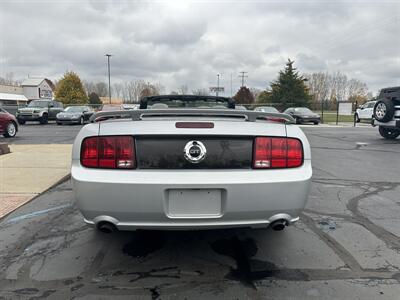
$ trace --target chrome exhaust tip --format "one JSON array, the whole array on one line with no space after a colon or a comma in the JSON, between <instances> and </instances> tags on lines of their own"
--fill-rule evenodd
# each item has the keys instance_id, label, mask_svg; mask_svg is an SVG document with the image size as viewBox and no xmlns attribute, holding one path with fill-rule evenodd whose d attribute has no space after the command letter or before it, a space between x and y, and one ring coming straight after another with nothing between
<instances>
[{"instance_id":1,"label":"chrome exhaust tip","mask_svg":"<svg viewBox=\"0 0 400 300\"><path fill-rule=\"evenodd\" d=\"M97 228L100 232L109 234L115 231L117 231L117 229L115 225L109 222L103 221L104 222L100 222L97 224Z\"/></svg>"},{"instance_id":2,"label":"chrome exhaust tip","mask_svg":"<svg viewBox=\"0 0 400 300\"><path fill-rule=\"evenodd\" d=\"M276 231L282 231L289 224L287 220L281 219L275 221L270 225L273 230Z\"/></svg>"}]
</instances>

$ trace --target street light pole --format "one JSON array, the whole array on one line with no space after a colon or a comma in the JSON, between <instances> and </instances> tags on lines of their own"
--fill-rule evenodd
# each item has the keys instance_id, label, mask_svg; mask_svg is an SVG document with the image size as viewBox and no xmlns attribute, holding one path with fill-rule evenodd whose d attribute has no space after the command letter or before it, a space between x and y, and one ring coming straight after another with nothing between
<instances>
[{"instance_id":1,"label":"street light pole","mask_svg":"<svg viewBox=\"0 0 400 300\"><path fill-rule=\"evenodd\" d=\"M105 54L106 57L107 55L108 65L108 83L109 97L109 101L111 105L111 89L110 74L110 57L113 55L109 54Z\"/></svg>"},{"instance_id":2,"label":"street light pole","mask_svg":"<svg viewBox=\"0 0 400 300\"><path fill-rule=\"evenodd\" d=\"M219 90L219 76L221 75L217 74L217 88L216 95L218 98Z\"/></svg>"}]
</instances>

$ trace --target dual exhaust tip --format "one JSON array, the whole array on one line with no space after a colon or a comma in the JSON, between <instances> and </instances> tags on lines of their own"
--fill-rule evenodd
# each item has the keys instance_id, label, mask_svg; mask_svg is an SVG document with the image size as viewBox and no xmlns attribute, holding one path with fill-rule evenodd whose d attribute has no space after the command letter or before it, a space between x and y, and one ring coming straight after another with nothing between
<instances>
[{"instance_id":1,"label":"dual exhaust tip","mask_svg":"<svg viewBox=\"0 0 400 300\"><path fill-rule=\"evenodd\" d=\"M109 234L118 230L116 226L113 223L105 221L104 221L97 223L97 228L100 232ZM286 228L285 227L289 225L289 221L284 219L279 219L277 220L272 222L269 226L275 231L281 231Z\"/></svg>"}]
</instances>

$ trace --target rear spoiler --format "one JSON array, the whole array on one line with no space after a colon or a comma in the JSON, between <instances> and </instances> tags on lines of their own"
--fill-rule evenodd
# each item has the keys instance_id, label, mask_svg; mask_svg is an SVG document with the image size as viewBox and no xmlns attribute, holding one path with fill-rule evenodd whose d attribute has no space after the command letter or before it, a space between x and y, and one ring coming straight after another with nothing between
<instances>
[{"instance_id":1,"label":"rear spoiler","mask_svg":"<svg viewBox=\"0 0 400 300\"><path fill-rule=\"evenodd\" d=\"M114 111L98 112L91 116L89 120L91 122L97 122L112 119L124 119L129 118L136 122L151 117L212 117L235 118L243 119L245 121L254 122L258 120L263 120L279 122L287 124L292 124L296 122L293 117L287 114L281 113L260 112L252 111L235 110L223 109L162 109L156 110L138 109L140 110L118 111Z\"/></svg>"}]
</instances>

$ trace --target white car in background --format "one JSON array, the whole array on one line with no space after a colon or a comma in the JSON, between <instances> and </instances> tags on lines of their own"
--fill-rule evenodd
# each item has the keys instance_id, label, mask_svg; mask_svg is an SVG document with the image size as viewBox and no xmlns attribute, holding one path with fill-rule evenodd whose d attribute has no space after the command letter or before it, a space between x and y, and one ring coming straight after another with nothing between
<instances>
[{"instance_id":1,"label":"white car in background","mask_svg":"<svg viewBox=\"0 0 400 300\"><path fill-rule=\"evenodd\" d=\"M360 122L362 120L366 120L371 121L373 117L373 112L376 101L369 101L364 104L360 106L356 110L354 117L355 117L356 122Z\"/></svg>"}]
</instances>

